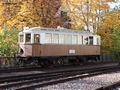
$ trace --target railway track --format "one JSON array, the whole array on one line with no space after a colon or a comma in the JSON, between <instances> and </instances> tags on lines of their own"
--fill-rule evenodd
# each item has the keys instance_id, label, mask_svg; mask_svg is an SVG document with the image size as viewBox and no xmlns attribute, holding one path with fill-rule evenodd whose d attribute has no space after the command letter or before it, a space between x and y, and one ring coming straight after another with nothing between
<instances>
[{"instance_id":1,"label":"railway track","mask_svg":"<svg viewBox=\"0 0 120 90\"><path fill-rule=\"evenodd\" d=\"M113 90L111 89L115 90L119 90L120 89L120 81L113 83L106 86L101 87L96 89L97 90ZM119 89L115 89L118 88L119 88Z\"/></svg>"},{"instance_id":2,"label":"railway track","mask_svg":"<svg viewBox=\"0 0 120 90\"><path fill-rule=\"evenodd\" d=\"M6 68L0 69L0 74L3 73L8 73L15 72L26 71L30 71L43 69L44 70L46 68L38 67L15 67L13 68Z\"/></svg>"},{"instance_id":3,"label":"railway track","mask_svg":"<svg viewBox=\"0 0 120 90\"><path fill-rule=\"evenodd\" d=\"M0 68L0 74L5 73L17 72L21 72L32 71L43 71L48 70L49 72L50 68L43 67L37 66L31 66L33 67L29 66L27 67L15 67L9 68L11 67L5 68ZM85 67L88 66L86 67L91 66L91 67L94 66L92 67L97 66L102 64L103 66L107 64L111 64L114 63L114 66L116 64L117 66L118 62L109 62L111 63L94 63L90 64L92 63L86 64L83 66L81 67ZM80 65L67 65L65 66L58 66L54 68L52 68L52 70L57 69L63 69L68 67L69 68L73 67L76 68L74 67L80 68L82 68L78 66Z\"/></svg>"},{"instance_id":4,"label":"railway track","mask_svg":"<svg viewBox=\"0 0 120 90\"><path fill-rule=\"evenodd\" d=\"M107 67L103 67L90 69L73 70L69 70L56 72L42 73L32 74L24 75L12 76L1 78L0 79L0 84L1 82L0 89L4 89L14 87L15 89L16 90L22 90L31 89L38 88L43 86L48 85L59 83L61 83L67 81L73 80L75 79L88 77L101 74L104 73L113 72L111 71L119 70L120 66L114 66L110 67L111 66ZM27 85L27 86L24 85L28 84Z\"/></svg>"}]
</instances>

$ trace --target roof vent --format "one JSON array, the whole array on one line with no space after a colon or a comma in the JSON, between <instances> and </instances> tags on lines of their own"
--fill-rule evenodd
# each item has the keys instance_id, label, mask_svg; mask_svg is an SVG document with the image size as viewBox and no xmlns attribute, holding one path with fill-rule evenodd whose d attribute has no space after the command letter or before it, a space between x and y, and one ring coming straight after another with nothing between
<instances>
[{"instance_id":1,"label":"roof vent","mask_svg":"<svg viewBox=\"0 0 120 90\"><path fill-rule=\"evenodd\" d=\"M29 27L24 27L24 31L29 29Z\"/></svg>"},{"instance_id":2,"label":"roof vent","mask_svg":"<svg viewBox=\"0 0 120 90\"><path fill-rule=\"evenodd\" d=\"M64 29L64 27L58 26L57 25L57 29Z\"/></svg>"}]
</instances>

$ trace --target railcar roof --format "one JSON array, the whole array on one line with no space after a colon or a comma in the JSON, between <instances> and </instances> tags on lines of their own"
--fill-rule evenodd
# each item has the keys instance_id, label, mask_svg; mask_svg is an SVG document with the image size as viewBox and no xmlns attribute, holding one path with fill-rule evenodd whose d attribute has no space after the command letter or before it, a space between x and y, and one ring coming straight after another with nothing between
<instances>
[{"instance_id":1,"label":"railcar roof","mask_svg":"<svg viewBox=\"0 0 120 90\"><path fill-rule=\"evenodd\" d=\"M41 31L46 32L61 32L65 33L63 32L68 33L75 33L88 34L95 35L95 34L88 31L83 31L77 30L73 30L65 28L60 27L62 28L58 27L60 28L51 28L39 27L35 27L31 28L27 27L24 27L24 31L22 32L43 32Z\"/></svg>"}]
</instances>

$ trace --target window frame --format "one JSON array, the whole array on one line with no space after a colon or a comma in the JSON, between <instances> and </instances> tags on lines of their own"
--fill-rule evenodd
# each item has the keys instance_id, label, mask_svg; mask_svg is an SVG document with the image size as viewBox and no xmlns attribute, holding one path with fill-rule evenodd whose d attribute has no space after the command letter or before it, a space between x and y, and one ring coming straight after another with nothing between
<instances>
[{"instance_id":1,"label":"window frame","mask_svg":"<svg viewBox=\"0 0 120 90\"><path fill-rule=\"evenodd\" d=\"M34 34L34 43L40 43L40 34ZM38 35L38 39L37 37ZM37 40L38 40L38 41L37 42Z\"/></svg>"},{"instance_id":2,"label":"window frame","mask_svg":"<svg viewBox=\"0 0 120 90\"><path fill-rule=\"evenodd\" d=\"M78 35L78 44L82 45L83 43L83 35Z\"/></svg>"},{"instance_id":3,"label":"window frame","mask_svg":"<svg viewBox=\"0 0 120 90\"><path fill-rule=\"evenodd\" d=\"M24 34L20 34L19 37L19 43L24 43ZM22 42L21 40L21 36L23 36L22 38Z\"/></svg>"},{"instance_id":4,"label":"window frame","mask_svg":"<svg viewBox=\"0 0 120 90\"><path fill-rule=\"evenodd\" d=\"M25 33L25 43L31 43L31 33L27 33ZM28 38L27 36L29 34Z\"/></svg>"},{"instance_id":5,"label":"window frame","mask_svg":"<svg viewBox=\"0 0 120 90\"><path fill-rule=\"evenodd\" d=\"M70 34L66 34L66 44L72 44L72 35ZM70 37L69 38L69 36L70 36Z\"/></svg>"},{"instance_id":6,"label":"window frame","mask_svg":"<svg viewBox=\"0 0 120 90\"><path fill-rule=\"evenodd\" d=\"M72 44L78 44L78 35L73 35L72 38ZM76 38L73 37L76 36ZM74 40L75 39L77 40Z\"/></svg>"},{"instance_id":7,"label":"window frame","mask_svg":"<svg viewBox=\"0 0 120 90\"><path fill-rule=\"evenodd\" d=\"M66 40L65 34L59 34L59 44L65 44L65 38ZM60 38L62 37L62 39ZM64 36L62 36L62 35L63 35ZM63 37L64 37L64 38L63 39Z\"/></svg>"},{"instance_id":8,"label":"window frame","mask_svg":"<svg viewBox=\"0 0 120 90\"><path fill-rule=\"evenodd\" d=\"M52 33L45 33L45 42L47 44L52 44ZM46 35L50 35L50 38L49 36L47 37ZM47 39L48 39L48 40L47 41ZM48 41L49 41L49 42L48 43Z\"/></svg>"},{"instance_id":9,"label":"window frame","mask_svg":"<svg viewBox=\"0 0 120 90\"><path fill-rule=\"evenodd\" d=\"M59 44L59 34L53 33L53 37L52 41L54 42L51 43L55 44ZM57 37L56 38L56 36L57 36Z\"/></svg>"}]
</instances>

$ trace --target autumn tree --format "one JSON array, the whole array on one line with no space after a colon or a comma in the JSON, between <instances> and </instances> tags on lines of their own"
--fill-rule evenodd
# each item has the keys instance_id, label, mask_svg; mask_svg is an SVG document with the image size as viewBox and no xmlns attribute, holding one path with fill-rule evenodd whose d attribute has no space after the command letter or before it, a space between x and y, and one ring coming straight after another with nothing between
<instances>
[{"instance_id":1,"label":"autumn tree","mask_svg":"<svg viewBox=\"0 0 120 90\"><path fill-rule=\"evenodd\" d=\"M26 26L33 27L37 26L52 27L62 26L66 20L67 17L61 17L59 9L61 5L61 0L1 0L0 2L0 6L2 7L0 11L1 12L0 15L0 26L3 26L5 22L6 24L7 22L8 27L18 27L16 28L23 26L21 27Z\"/></svg>"},{"instance_id":2,"label":"autumn tree","mask_svg":"<svg viewBox=\"0 0 120 90\"><path fill-rule=\"evenodd\" d=\"M17 44L18 36L18 32L22 30L20 29L14 28L10 29L6 26L8 25L4 25L2 29L2 33L0 35L0 57L13 57L15 52L17 52L18 48Z\"/></svg>"},{"instance_id":3,"label":"autumn tree","mask_svg":"<svg viewBox=\"0 0 120 90\"><path fill-rule=\"evenodd\" d=\"M120 23L119 25L119 29L118 27L114 29L113 35L113 39L112 42L113 40L112 46L110 51L112 52L110 53L115 53L117 56L119 52L119 56L120 54Z\"/></svg>"},{"instance_id":4,"label":"autumn tree","mask_svg":"<svg viewBox=\"0 0 120 90\"><path fill-rule=\"evenodd\" d=\"M36 5L38 5L34 7L35 13L41 18L42 26L47 27L53 27L62 26L68 17L64 17L61 15L61 11L59 9L61 6L61 0L37 0L33 3ZM39 5L38 3L39 1Z\"/></svg>"},{"instance_id":5,"label":"autumn tree","mask_svg":"<svg viewBox=\"0 0 120 90\"><path fill-rule=\"evenodd\" d=\"M116 0L107 0L109 1L103 0L62 0L62 5L61 10L67 11L68 15L72 20L71 22L73 30L74 29L83 29L85 27L90 30L92 28L94 29L93 33L94 32L99 29L101 20L100 20L102 16L102 12L105 11L107 11L109 7L108 2L113 2Z\"/></svg>"},{"instance_id":6,"label":"autumn tree","mask_svg":"<svg viewBox=\"0 0 120 90\"><path fill-rule=\"evenodd\" d=\"M110 12L114 13L112 20L115 20L110 23L115 23L111 25L110 30L112 33L113 37L112 41L113 43L112 44L111 51L109 52L113 53L118 54L118 51L120 55L120 7L117 7L117 6Z\"/></svg>"},{"instance_id":7,"label":"autumn tree","mask_svg":"<svg viewBox=\"0 0 120 90\"><path fill-rule=\"evenodd\" d=\"M118 33L120 30L120 26L119 28L120 22L120 11L119 13L120 8L115 9L114 7L114 9L103 12L102 15L100 26L99 30L97 30L97 34L101 35L102 39L101 44L102 42L102 52L105 53L116 53L119 51L115 50L120 47L117 45L119 44L115 44L118 43L119 39L118 36L119 38L119 33ZM116 49L114 48L116 47Z\"/></svg>"}]
</instances>

